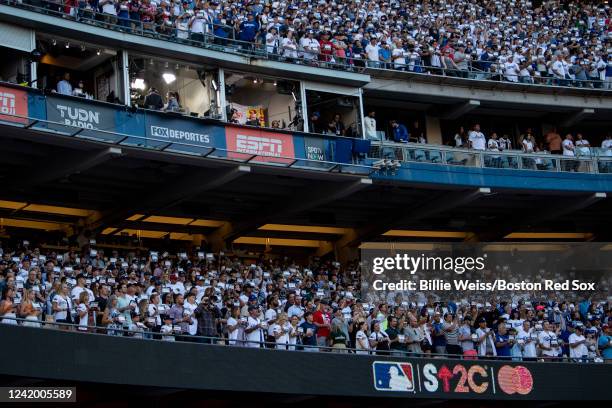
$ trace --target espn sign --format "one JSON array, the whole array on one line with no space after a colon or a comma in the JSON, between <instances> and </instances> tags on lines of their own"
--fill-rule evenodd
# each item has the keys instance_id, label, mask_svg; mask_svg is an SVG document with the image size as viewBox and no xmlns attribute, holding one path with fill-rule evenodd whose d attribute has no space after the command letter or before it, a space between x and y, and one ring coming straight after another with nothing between
<instances>
[{"instance_id":1,"label":"espn sign","mask_svg":"<svg viewBox=\"0 0 612 408\"><path fill-rule=\"evenodd\" d=\"M257 156L251 161L258 162L290 163L295 155L292 135L280 133L262 131L254 129L249 129L233 127L226 127L226 140L229 158L248 159L253 156Z\"/></svg>"},{"instance_id":2,"label":"espn sign","mask_svg":"<svg viewBox=\"0 0 612 408\"><path fill-rule=\"evenodd\" d=\"M283 148L282 140L278 139L258 136L238 134L236 137L236 143L237 151L255 155L271 156L278 157L282 156Z\"/></svg>"},{"instance_id":3,"label":"espn sign","mask_svg":"<svg viewBox=\"0 0 612 408\"><path fill-rule=\"evenodd\" d=\"M17 117L14 116L28 117L28 97L26 92L21 90L0 86L0 121L3 121L15 123L21 123L28 124L28 119Z\"/></svg>"}]
</instances>

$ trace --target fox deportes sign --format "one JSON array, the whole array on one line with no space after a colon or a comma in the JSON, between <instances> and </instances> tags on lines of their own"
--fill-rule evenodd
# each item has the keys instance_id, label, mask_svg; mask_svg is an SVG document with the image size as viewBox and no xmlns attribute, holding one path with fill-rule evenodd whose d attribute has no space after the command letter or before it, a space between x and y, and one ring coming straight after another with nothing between
<instances>
[{"instance_id":1,"label":"fox deportes sign","mask_svg":"<svg viewBox=\"0 0 612 408\"><path fill-rule=\"evenodd\" d=\"M197 120L187 120L184 118L168 118L163 115L151 114L146 114L145 119L146 137L153 143L178 143L206 147L216 147L219 141L223 136L223 128L213 125L201 123ZM219 137L215 137L215 133L219 133Z\"/></svg>"}]
</instances>

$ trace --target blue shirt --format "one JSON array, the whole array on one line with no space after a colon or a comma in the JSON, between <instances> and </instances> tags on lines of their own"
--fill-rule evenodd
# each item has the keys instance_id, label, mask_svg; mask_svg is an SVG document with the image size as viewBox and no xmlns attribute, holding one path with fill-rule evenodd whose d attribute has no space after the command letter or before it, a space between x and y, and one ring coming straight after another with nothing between
<instances>
[{"instance_id":1,"label":"blue shirt","mask_svg":"<svg viewBox=\"0 0 612 408\"><path fill-rule=\"evenodd\" d=\"M509 335L508 334L502 335L496 332L495 337L495 343L500 342L506 342L506 345L499 347L496 345L497 356L504 356L508 357L511 356L511 348L509 344L507 343L509 339Z\"/></svg>"},{"instance_id":2,"label":"blue shirt","mask_svg":"<svg viewBox=\"0 0 612 408\"><path fill-rule=\"evenodd\" d=\"M444 335L440 336L438 336L434 335L433 337L432 335L433 346L446 346L446 340ZM443 324L442 322L436 323L434 322L432 326L433 326L433 330L434 334L442 334L444 333L443 328Z\"/></svg>"},{"instance_id":3,"label":"blue shirt","mask_svg":"<svg viewBox=\"0 0 612 408\"><path fill-rule=\"evenodd\" d=\"M391 51L388 49L382 48L379 50L379 54L380 60L385 61L390 61L391 55Z\"/></svg>"},{"instance_id":4,"label":"blue shirt","mask_svg":"<svg viewBox=\"0 0 612 408\"><path fill-rule=\"evenodd\" d=\"M299 325L299 327L303 328L304 335L302 338L302 344L305 345L312 346L316 346L317 344L316 338L317 326L313 323L309 323L306 321ZM311 330L313 334L312 336L308 337L306 335L308 329L312 329Z\"/></svg>"},{"instance_id":5,"label":"blue shirt","mask_svg":"<svg viewBox=\"0 0 612 408\"><path fill-rule=\"evenodd\" d=\"M602 350L602 357L605 359L612 359L612 346L609 345L612 340L612 336L604 335L602 335L599 339L598 343L598 347Z\"/></svg>"},{"instance_id":6,"label":"blue shirt","mask_svg":"<svg viewBox=\"0 0 612 408\"><path fill-rule=\"evenodd\" d=\"M258 31L259 29L259 23L254 20L252 21L245 21L240 24L239 40L253 42Z\"/></svg>"},{"instance_id":7,"label":"blue shirt","mask_svg":"<svg viewBox=\"0 0 612 408\"><path fill-rule=\"evenodd\" d=\"M409 134L406 127L402 124L398 124L398 126L393 128L393 138L396 142L403 141L407 141L409 138Z\"/></svg>"}]
</instances>

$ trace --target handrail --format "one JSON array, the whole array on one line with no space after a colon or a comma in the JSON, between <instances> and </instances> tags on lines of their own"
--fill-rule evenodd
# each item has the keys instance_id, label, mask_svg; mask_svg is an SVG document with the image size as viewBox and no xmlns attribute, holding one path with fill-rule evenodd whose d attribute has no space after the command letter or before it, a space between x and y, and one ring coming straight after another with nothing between
<instances>
[{"instance_id":1,"label":"handrail","mask_svg":"<svg viewBox=\"0 0 612 408\"><path fill-rule=\"evenodd\" d=\"M123 337L129 337L140 340L166 341L163 337L172 337L175 341L182 342L199 343L193 340L204 340L203 345L219 345L231 347L241 347L240 344L246 344L257 345L261 348L278 351L301 351L305 349L316 350L320 352L336 352L341 351L346 354L363 355L387 355L405 358L420 358L443 357L454 359L472 360L476 358L480 361L524 361L520 357L483 356L467 356L460 354L438 353L415 353L397 349L381 350L347 348L336 348L332 346L306 345L298 343L294 344L286 344L266 341L240 340L234 340L220 336L206 336L185 334L181 332L163 333L153 331L144 324L135 328L112 327L92 325L82 326L78 324L62 322L34 321L30 319L14 317L8 317L2 316L0 320L0 328L4 325L11 325L3 320L14 321L16 326L23 322L39 326L29 326L30 328L61 331L86 335L104 335L113 336L107 332L121 333ZM594 358L584 358L577 361L573 359L562 361L565 357L538 356L536 361L549 363L554 362L580 362L597 363ZM135 334L143 335L143 337L134 337ZM229 341L235 341L235 344L230 344ZM276 346L286 347L284 349Z\"/></svg>"},{"instance_id":2,"label":"handrail","mask_svg":"<svg viewBox=\"0 0 612 408\"><path fill-rule=\"evenodd\" d=\"M453 165L466 167L487 168L499 168L505 170L521 170L567 172L612 174L612 156L599 155L580 156L568 156L552 154L543 152L539 153L526 153L518 150L502 151L478 150L459 147L454 147L416 143L400 143L389 141L372 140L369 157L378 159L397 160L401 162L420 162L441 165ZM421 151L422 155L411 157L410 153ZM502 157L506 159L508 166L503 165ZM510 162L512 158L516 158L516 163ZM586 172L582 167L587 166ZM536 165L541 164L541 169Z\"/></svg>"},{"instance_id":3,"label":"handrail","mask_svg":"<svg viewBox=\"0 0 612 408\"><path fill-rule=\"evenodd\" d=\"M383 72L391 72L428 77L448 77L459 80L470 81L481 81L506 84L510 86L546 87L589 90L607 93L612 93L612 89L605 88L605 82L599 80L565 79L550 77L530 77L527 81L517 74L517 81L511 81L507 80L503 71L495 72L488 72L469 65L467 70L447 68L417 64L418 70L428 72L417 72L412 69L415 65L411 64L399 64L395 62L368 61L367 59L348 56L342 62L319 60L317 56L313 59L298 57L285 58L280 52L269 53L265 43L248 42L235 39L235 29L230 26L207 22L204 26L213 26L212 32L203 33L203 42L191 38L183 39L176 35L177 28L173 26L169 30L175 33L170 35L153 30L145 30L143 25L158 26L154 21L150 22L134 21L127 18L116 18L142 27L137 31L120 25L105 21L104 16L110 15L92 10L85 10L79 9L75 16L60 11L9 0L0 0L0 4L26 9L35 12L72 19L85 24L103 25L112 30L144 36L151 36L167 41L189 44L206 48L242 55L286 62L303 64L344 71L366 71L371 70ZM232 30L232 39L214 35L215 27ZM42 0L43 3L52 4L63 10L63 0L54 1ZM487 63L498 65L494 62L484 61L473 61ZM355 59L364 63L358 65L354 63ZM186 31L189 38L191 33ZM298 49L298 53L305 50Z\"/></svg>"}]
</instances>

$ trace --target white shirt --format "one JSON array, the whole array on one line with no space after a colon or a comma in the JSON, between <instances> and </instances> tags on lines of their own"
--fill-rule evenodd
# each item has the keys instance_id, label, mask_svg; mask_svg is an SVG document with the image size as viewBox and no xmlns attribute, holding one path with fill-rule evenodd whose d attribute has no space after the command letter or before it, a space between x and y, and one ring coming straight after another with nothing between
<instances>
[{"instance_id":1,"label":"white shirt","mask_svg":"<svg viewBox=\"0 0 612 408\"><path fill-rule=\"evenodd\" d=\"M575 156L574 149L574 144L572 140L566 139L562 142L563 151L563 155L566 156Z\"/></svg>"},{"instance_id":2,"label":"white shirt","mask_svg":"<svg viewBox=\"0 0 612 408\"><path fill-rule=\"evenodd\" d=\"M231 345L235 345L239 335L240 329L237 327L236 329L232 331L228 331L229 343ZM234 317L230 317L227 321L227 325L230 326L235 326L239 323L238 322Z\"/></svg>"},{"instance_id":3,"label":"white shirt","mask_svg":"<svg viewBox=\"0 0 612 408\"><path fill-rule=\"evenodd\" d=\"M284 331L285 332L275 339L277 344L277 348L284 349L289 342L289 332L291 329L290 324L286 323L282 326L277 323L271 326L271 330L274 335L278 334Z\"/></svg>"},{"instance_id":4,"label":"white shirt","mask_svg":"<svg viewBox=\"0 0 612 408\"><path fill-rule=\"evenodd\" d=\"M283 56L285 57L292 58L296 58L298 57L297 50L297 44L293 38L289 39L290 38L283 38L281 42L281 45L283 49Z\"/></svg>"},{"instance_id":5,"label":"white shirt","mask_svg":"<svg viewBox=\"0 0 612 408\"><path fill-rule=\"evenodd\" d=\"M82 288L78 286L77 286L72 289L71 293L71 297L73 301L78 302L81 292L86 291L88 294L88 304L91 302L95 301L95 297L93 293L90 289L86 288Z\"/></svg>"},{"instance_id":6,"label":"white shirt","mask_svg":"<svg viewBox=\"0 0 612 408\"><path fill-rule=\"evenodd\" d=\"M551 342L557 338L556 334L550 331L541 331L538 336L538 342L542 345L546 347L551 347ZM555 347L550 350L542 350L542 355L552 357L556 357L559 355L558 348L559 347Z\"/></svg>"},{"instance_id":7,"label":"white shirt","mask_svg":"<svg viewBox=\"0 0 612 408\"><path fill-rule=\"evenodd\" d=\"M495 139L489 139L487 143L488 150L493 151L499 151L499 145L497 140Z\"/></svg>"},{"instance_id":8,"label":"white shirt","mask_svg":"<svg viewBox=\"0 0 612 408\"><path fill-rule=\"evenodd\" d=\"M398 47L398 48L393 49L392 54L392 59L396 65L396 67L400 67L406 64L405 53L403 49Z\"/></svg>"},{"instance_id":9,"label":"white shirt","mask_svg":"<svg viewBox=\"0 0 612 408\"><path fill-rule=\"evenodd\" d=\"M486 141L485 137L483 133L479 131L470 131L469 134L468 139L472 144L472 148L476 150L485 150L486 142Z\"/></svg>"},{"instance_id":10,"label":"white shirt","mask_svg":"<svg viewBox=\"0 0 612 408\"><path fill-rule=\"evenodd\" d=\"M193 315L197 307L197 304L192 304L186 301L185 301L183 306L184 310L184 314L186 310L190 313L191 317L191 322L189 325L189 334L192 335L196 335L197 331L197 324L198 326L197 320L194 315Z\"/></svg>"},{"instance_id":11,"label":"white shirt","mask_svg":"<svg viewBox=\"0 0 612 408\"><path fill-rule=\"evenodd\" d=\"M461 137L461 135L457 134L454 137L455 142L455 146L458 147L462 147L463 145L463 141Z\"/></svg>"},{"instance_id":12,"label":"white shirt","mask_svg":"<svg viewBox=\"0 0 612 408\"><path fill-rule=\"evenodd\" d=\"M558 78L565 78L566 71L565 70L565 63L562 61L558 61L558 60L554 62L553 61L552 68L553 74Z\"/></svg>"},{"instance_id":13,"label":"white shirt","mask_svg":"<svg viewBox=\"0 0 612 408\"><path fill-rule=\"evenodd\" d=\"M369 61L379 61L379 52L380 48L377 44L373 46L370 42L365 48L365 52L367 53Z\"/></svg>"},{"instance_id":14,"label":"white shirt","mask_svg":"<svg viewBox=\"0 0 612 408\"><path fill-rule=\"evenodd\" d=\"M266 34L266 44L267 52L270 53L274 53L275 48L278 44L278 35L274 34L273 34L269 32L269 33Z\"/></svg>"},{"instance_id":15,"label":"white shirt","mask_svg":"<svg viewBox=\"0 0 612 408\"><path fill-rule=\"evenodd\" d=\"M366 137L372 138L376 138L377 137L376 132L376 122L375 118L372 118L368 116L364 117L365 133Z\"/></svg>"},{"instance_id":16,"label":"white shirt","mask_svg":"<svg viewBox=\"0 0 612 408\"><path fill-rule=\"evenodd\" d=\"M356 344L357 354L369 354L368 350L370 350L370 344L367 335L361 330L357 332L356 337Z\"/></svg>"},{"instance_id":17,"label":"white shirt","mask_svg":"<svg viewBox=\"0 0 612 408\"><path fill-rule=\"evenodd\" d=\"M588 355L588 348L584 343L576 347L571 347L571 345L585 340L585 337L582 335L577 335L576 333L572 333L569 337L568 341L570 345L569 350L569 354L570 358L581 358Z\"/></svg>"},{"instance_id":18,"label":"white shirt","mask_svg":"<svg viewBox=\"0 0 612 408\"><path fill-rule=\"evenodd\" d=\"M247 347L258 348L261 346L258 343L263 341L262 330L258 328L246 334L246 340L249 341L246 345ZM250 316L247 319L247 329L254 328L260 324L259 318L254 318Z\"/></svg>"},{"instance_id":19,"label":"white shirt","mask_svg":"<svg viewBox=\"0 0 612 408\"><path fill-rule=\"evenodd\" d=\"M268 330L268 334L269 336L273 336L273 327L276 323L268 323L272 320L276 320L277 318L277 314L276 310L272 309L268 309L265 313L265 322L269 324Z\"/></svg>"},{"instance_id":20,"label":"white shirt","mask_svg":"<svg viewBox=\"0 0 612 408\"><path fill-rule=\"evenodd\" d=\"M85 313L84 316L79 316L79 329L82 330L88 326L88 315L89 314ZM87 312L87 306L83 303L82 303L78 305L77 310L79 314L83 312Z\"/></svg>"},{"instance_id":21,"label":"white shirt","mask_svg":"<svg viewBox=\"0 0 612 408\"><path fill-rule=\"evenodd\" d=\"M537 357L536 340L535 335L532 334L531 329L529 331L525 331L522 327L518 329L517 340L521 340L525 342L522 347L522 353L523 357L533 358Z\"/></svg>"},{"instance_id":22,"label":"white shirt","mask_svg":"<svg viewBox=\"0 0 612 408\"><path fill-rule=\"evenodd\" d=\"M71 304L70 298L68 297L65 299L61 296L59 294L55 295L53 299L53 303L56 303L61 310L62 311L55 312L54 316L56 321L59 320L63 320L67 318L67 313L69 312Z\"/></svg>"},{"instance_id":23,"label":"white shirt","mask_svg":"<svg viewBox=\"0 0 612 408\"><path fill-rule=\"evenodd\" d=\"M606 150L607 151L603 152L605 156L612 156L612 139L607 139L603 141L601 145L601 148Z\"/></svg>"},{"instance_id":24,"label":"white shirt","mask_svg":"<svg viewBox=\"0 0 612 408\"><path fill-rule=\"evenodd\" d=\"M107 0L105 4L102 7L102 12L107 14L116 15L115 3L114 0Z\"/></svg>"},{"instance_id":25,"label":"white shirt","mask_svg":"<svg viewBox=\"0 0 612 408\"><path fill-rule=\"evenodd\" d=\"M518 82L519 67L517 66L519 65L514 62L507 62L505 65L505 75L507 80L513 82Z\"/></svg>"},{"instance_id":26,"label":"white shirt","mask_svg":"<svg viewBox=\"0 0 612 408\"><path fill-rule=\"evenodd\" d=\"M319 51L320 46L318 41L315 38L311 39L306 37L300 38L300 45L303 49L302 58L309 60L315 59Z\"/></svg>"}]
</instances>

